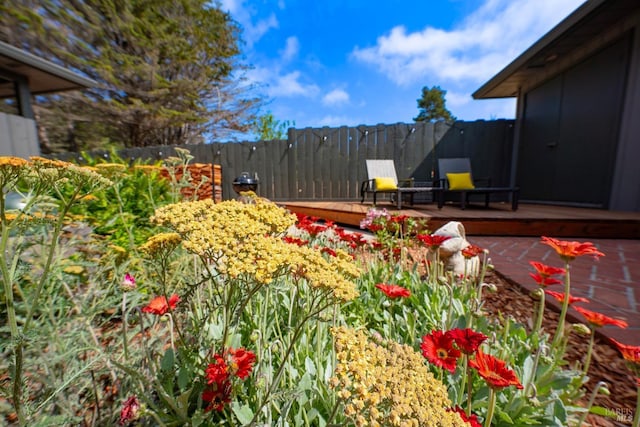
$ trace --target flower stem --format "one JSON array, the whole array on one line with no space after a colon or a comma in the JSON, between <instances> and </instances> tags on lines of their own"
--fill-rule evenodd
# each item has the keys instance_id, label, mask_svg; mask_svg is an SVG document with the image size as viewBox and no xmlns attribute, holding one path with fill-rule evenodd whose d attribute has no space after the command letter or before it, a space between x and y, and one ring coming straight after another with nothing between
<instances>
[{"instance_id":1,"label":"flower stem","mask_svg":"<svg viewBox=\"0 0 640 427\"><path fill-rule=\"evenodd\" d=\"M596 385L591 395L586 408L579 420L577 424L577 426L582 426L588 414L592 407L596 397L600 390L602 386L603 386L607 383L601 381L596 384Z\"/></svg>"},{"instance_id":2,"label":"flower stem","mask_svg":"<svg viewBox=\"0 0 640 427\"><path fill-rule=\"evenodd\" d=\"M595 327L592 326L591 330L590 339L586 356L583 369L583 377L587 375L589 369L592 356L595 339Z\"/></svg>"},{"instance_id":3,"label":"flower stem","mask_svg":"<svg viewBox=\"0 0 640 427\"><path fill-rule=\"evenodd\" d=\"M570 286L570 266L569 262L565 262L565 269L564 294L564 298L562 307L557 326L556 333L552 342L551 346L552 350L556 350L556 346L561 342L564 334L566 316L569 304Z\"/></svg>"},{"instance_id":4,"label":"flower stem","mask_svg":"<svg viewBox=\"0 0 640 427\"><path fill-rule=\"evenodd\" d=\"M122 327L123 341L123 345L124 355L125 361L128 360L127 326L127 322L126 299L126 292L123 292L122 303Z\"/></svg>"},{"instance_id":5,"label":"flower stem","mask_svg":"<svg viewBox=\"0 0 640 427\"><path fill-rule=\"evenodd\" d=\"M640 385L639 383L637 390L637 400L636 405L635 412L632 424L632 427L640 427Z\"/></svg>"},{"instance_id":6,"label":"flower stem","mask_svg":"<svg viewBox=\"0 0 640 427\"><path fill-rule=\"evenodd\" d=\"M465 389L468 371L468 356L465 354L463 354L463 370L460 387L459 390L457 402L459 406L461 405L463 397L463 393Z\"/></svg>"},{"instance_id":7,"label":"flower stem","mask_svg":"<svg viewBox=\"0 0 640 427\"><path fill-rule=\"evenodd\" d=\"M540 297L538 304L538 311L537 315L536 322L532 331L532 335L537 334L540 330L542 326L542 322L544 317L545 309L545 302L546 300L544 292L543 292Z\"/></svg>"},{"instance_id":8,"label":"flower stem","mask_svg":"<svg viewBox=\"0 0 640 427\"><path fill-rule=\"evenodd\" d=\"M471 416L472 406L472 373L469 366L467 364L467 416L469 417ZM468 355L467 358L468 360Z\"/></svg>"},{"instance_id":9,"label":"flower stem","mask_svg":"<svg viewBox=\"0 0 640 427\"><path fill-rule=\"evenodd\" d=\"M495 409L497 393L496 392L493 388L490 388L489 395L489 400L487 414L484 425L484 427L489 427L491 424Z\"/></svg>"}]
</instances>

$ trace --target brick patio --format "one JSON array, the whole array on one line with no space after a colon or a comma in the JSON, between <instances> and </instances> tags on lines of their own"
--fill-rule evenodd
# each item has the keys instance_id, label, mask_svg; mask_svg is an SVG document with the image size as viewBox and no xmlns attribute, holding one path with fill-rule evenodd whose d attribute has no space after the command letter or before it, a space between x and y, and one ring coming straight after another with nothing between
<instances>
[{"instance_id":1,"label":"brick patio","mask_svg":"<svg viewBox=\"0 0 640 427\"><path fill-rule=\"evenodd\" d=\"M630 345L640 345L640 240L594 239L572 239L564 238L563 240L591 241L605 256L596 261L591 257L578 257L570 264L571 292L573 296L585 297L592 301L588 304L579 304L590 310L602 313L610 317L619 318L628 322L629 327L625 329L611 326L600 328L600 334ZM534 290L537 286L529 275L533 270L528 261L536 261L558 267L564 267L563 263L553 249L541 243L541 238L518 237L470 236L469 240L473 243L489 250L489 254L496 271L503 276L529 290ZM579 321L584 321L583 316L573 310L569 312ZM559 305L552 297L547 297L547 304L553 304L559 311ZM562 291L562 285L554 285L551 290Z\"/></svg>"}]
</instances>

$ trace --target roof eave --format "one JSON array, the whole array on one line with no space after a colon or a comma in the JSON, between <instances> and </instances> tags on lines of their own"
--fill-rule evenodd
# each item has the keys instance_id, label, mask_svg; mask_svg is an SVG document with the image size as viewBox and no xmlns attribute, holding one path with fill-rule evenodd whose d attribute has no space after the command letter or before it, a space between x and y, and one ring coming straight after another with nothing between
<instances>
[{"instance_id":1,"label":"roof eave","mask_svg":"<svg viewBox=\"0 0 640 427\"><path fill-rule=\"evenodd\" d=\"M503 93L497 90L498 86L502 84L507 78L526 65L526 63L552 42L561 36L594 10L607 0L588 0L531 46L519 56L473 93L472 96L475 99L500 98L508 98L517 96L517 92Z\"/></svg>"},{"instance_id":2,"label":"roof eave","mask_svg":"<svg viewBox=\"0 0 640 427\"><path fill-rule=\"evenodd\" d=\"M37 56L0 41L0 56L5 56L60 79L70 83L57 89L50 89L49 92L60 90L71 90L97 86L97 82L89 78L87 78L56 64L47 60L37 57Z\"/></svg>"}]
</instances>

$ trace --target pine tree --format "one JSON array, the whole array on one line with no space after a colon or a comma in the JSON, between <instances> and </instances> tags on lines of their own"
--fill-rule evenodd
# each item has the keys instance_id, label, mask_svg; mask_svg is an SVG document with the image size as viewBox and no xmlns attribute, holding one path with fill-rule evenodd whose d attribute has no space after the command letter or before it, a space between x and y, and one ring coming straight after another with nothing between
<instances>
[{"instance_id":1,"label":"pine tree","mask_svg":"<svg viewBox=\"0 0 640 427\"><path fill-rule=\"evenodd\" d=\"M261 100L252 95L252 88L242 77L248 67L240 62L240 27L214 3L202 0L59 0L53 1L5 0L0 8L3 19L0 23L0 39L64 66L96 81L96 88L37 98L35 105L49 140L60 146L75 149L93 148L108 143L127 147L202 143L207 138L219 138L234 132L244 132L249 129Z\"/></svg>"},{"instance_id":2,"label":"pine tree","mask_svg":"<svg viewBox=\"0 0 640 427\"><path fill-rule=\"evenodd\" d=\"M418 116L414 118L414 121L423 121L428 122L440 120L451 122L457 120L446 107L445 104L446 103L445 99L446 91L437 86L430 88L426 86L422 88L422 97L417 100L419 111Z\"/></svg>"}]
</instances>

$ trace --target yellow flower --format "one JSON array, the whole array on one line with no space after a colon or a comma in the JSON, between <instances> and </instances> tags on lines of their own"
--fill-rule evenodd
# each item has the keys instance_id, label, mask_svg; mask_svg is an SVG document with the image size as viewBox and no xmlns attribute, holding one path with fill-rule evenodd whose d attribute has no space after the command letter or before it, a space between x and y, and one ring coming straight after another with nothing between
<instances>
[{"instance_id":1,"label":"yellow flower","mask_svg":"<svg viewBox=\"0 0 640 427\"><path fill-rule=\"evenodd\" d=\"M143 252L144 252L153 257L158 256L166 256L176 248L181 243L181 236L177 233L161 233L149 238L146 243L145 243L138 248Z\"/></svg>"},{"instance_id":2,"label":"yellow flower","mask_svg":"<svg viewBox=\"0 0 640 427\"><path fill-rule=\"evenodd\" d=\"M64 272L68 274L76 275L80 275L85 271L84 267L75 265L71 266L68 266L63 269Z\"/></svg>"},{"instance_id":3,"label":"yellow flower","mask_svg":"<svg viewBox=\"0 0 640 427\"><path fill-rule=\"evenodd\" d=\"M354 420L356 425L379 425L377 420L385 420L391 426L415 426L466 427L464 423L457 413L447 411L451 406L446 387L430 373L420 354L408 346L389 341L385 347L370 341L364 332L344 327L334 327L331 331L334 337L338 365L335 371L335 376L330 382L331 387L339 389L338 395L345 400L345 408L350 407L357 415Z\"/></svg>"},{"instance_id":4,"label":"yellow flower","mask_svg":"<svg viewBox=\"0 0 640 427\"><path fill-rule=\"evenodd\" d=\"M113 163L99 163L95 165L94 170L98 173L107 178L112 179L116 179L123 176L127 171L127 166L123 164Z\"/></svg>"},{"instance_id":5,"label":"yellow flower","mask_svg":"<svg viewBox=\"0 0 640 427\"><path fill-rule=\"evenodd\" d=\"M348 301L358 296L353 280L361 273L345 251L337 251L336 257L326 260L318 250L286 243L281 238L296 223L296 217L284 209L266 200L255 197L250 205L233 200L215 204L211 199L179 203L159 208L151 219L154 223L169 227L180 236L184 249L212 263L218 271L232 279L243 277L251 278L259 283L268 284L281 275L292 274L298 279L304 279L313 288L325 290L338 300Z\"/></svg>"}]
</instances>

